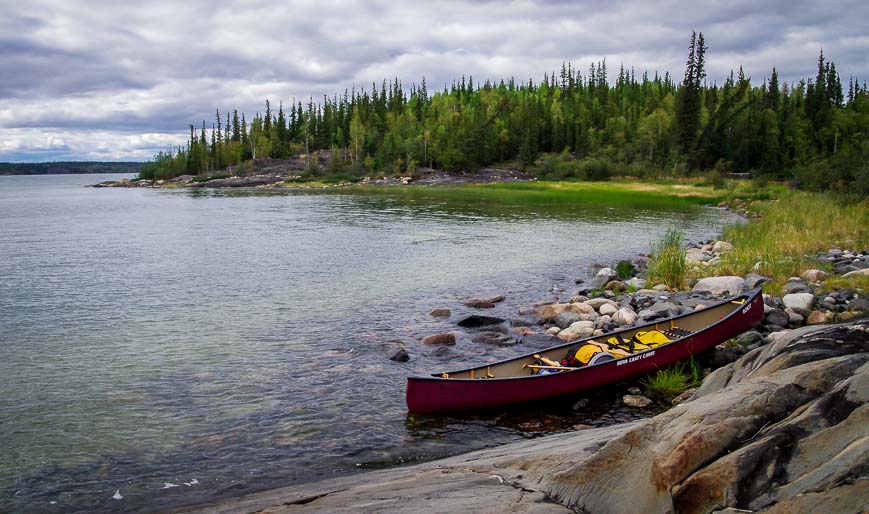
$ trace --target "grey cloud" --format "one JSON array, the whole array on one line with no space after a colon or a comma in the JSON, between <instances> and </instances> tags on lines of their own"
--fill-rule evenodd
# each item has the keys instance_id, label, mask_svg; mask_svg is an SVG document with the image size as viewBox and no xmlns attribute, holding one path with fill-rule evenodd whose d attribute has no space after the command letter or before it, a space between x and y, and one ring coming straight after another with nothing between
<instances>
[{"instance_id":1,"label":"grey cloud","mask_svg":"<svg viewBox=\"0 0 869 514\"><path fill-rule=\"evenodd\" d=\"M869 9L862 1L814 2L809 0L760 2L737 0L726 2L570 0L445 2L371 2L238 0L217 5L203 0L149 2L145 5L109 0L34 0L28 3L0 0L0 138L17 137L16 150L0 150L0 160L38 158L58 150L84 158L106 155L105 146L121 148L138 157L148 148L186 139L187 124L211 123L215 110L239 109L250 115L263 109L263 100L317 99L397 77L407 86L425 76L430 89L438 89L463 75L485 80L540 78L570 60L584 74L591 62L606 58L613 77L620 64L637 72L669 71L676 79L682 75L691 30L703 31L709 46L707 74L710 81L722 82L730 70L742 66L759 84L775 65L782 79L791 82L814 75L815 58L822 46L844 76L869 77L869 37L864 26ZM64 150L40 144L53 133L69 135L77 130L118 142L88 149L84 138ZM134 133L162 134L158 139L135 140Z\"/></svg>"}]
</instances>

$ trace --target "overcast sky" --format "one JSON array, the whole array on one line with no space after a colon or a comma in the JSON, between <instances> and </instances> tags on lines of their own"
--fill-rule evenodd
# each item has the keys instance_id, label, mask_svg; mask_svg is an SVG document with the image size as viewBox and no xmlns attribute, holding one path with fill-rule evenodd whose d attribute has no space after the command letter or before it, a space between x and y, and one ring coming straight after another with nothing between
<instances>
[{"instance_id":1,"label":"overcast sky","mask_svg":"<svg viewBox=\"0 0 869 514\"><path fill-rule=\"evenodd\" d=\"M544 72L559 71L562 61L571 61L585 73L591 62L605 58L613 77L621 63L640 72L668 71L681 80L691 30L703 31L708 47L707 78L721 83L730 70L741 65L758 85L776 65L781 79L791 82L814 75L819 50L835 62L845 84L852 75L869 81L869 1L854 1L627 1L425 2L403 1L379 2L245 0L241 1L0 0L0 161L95 160L147 160L156 152L186 141L188 124L214 119L214 109L262 112L264 100L316 99L397 76L406 87L425 76L430 90L465 74L479 81L512 77L540 81Z\"/></svg>"}]
</instances>

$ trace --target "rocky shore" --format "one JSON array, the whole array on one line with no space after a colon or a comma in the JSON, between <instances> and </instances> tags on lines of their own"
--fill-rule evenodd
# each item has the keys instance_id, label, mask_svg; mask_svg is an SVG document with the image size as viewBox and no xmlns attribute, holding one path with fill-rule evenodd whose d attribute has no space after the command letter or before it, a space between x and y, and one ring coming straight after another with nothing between
<instances>
[{"instance_id":1,"label":"rocky shore","mask_svg":"<svg viewBox=\"0 0 869 514\"><path fill-rule=\"evenodd\" d=\"M98 188L152 188L152 189L185 187L190 188L245 188L268 189L293 189L313 187L322 188L342 187L356 184L382 186L403 185L454 185L530 181L533 177L514 168L486 168L472 172L449 172L428 168L421 168L411 175L382 177L374 176L366 176L354 182L344 181L325 184L318 182L316 174L303 179L306 172L303 160L277 160L273 159L260 161L251 169L240 174L223 170L211 177L184 175L168 180L137 180L123 179L115 181L104 181L92 186ZM320 167L325 168L326 162L321 162Z\"/></svg>"},{"instance_id":2,"label":"rocky shore","mask_svg":"<svg viewBox=\"0 0 869 514\"><path fill-rule=\"evenodd\" d=\"M637 422L559 434L467 454L439 461L274 490L233 499L205 507L201 512L583 512L606 513L660 512L830 512L864 512L869 501L869 430L869 341L866 315L841 324L810 326L770 335L770 342L710 374L694 398L656 416Z\"/></svg>"},{"instance_id":3,"label":"rocky shore","mask_svg":"<svg viewBox=\"0 0 869 514\"><path fill-rule=\"evenodd\" d=\"M713 276L694 281L690 290L675 291L662 284L649 285L645 277L646 257L642 256L630 263L620 262L624 277L611 267L593 267L589 278L577 278L577 293L565 302L542 302L518 311L519 319L508 319L476 314L456 320L457 331L430 335L423 338L415 351L423 351L430 346L453 346L459 337L466 337L475 343L508 346L532 340L537 346L546 347L591 336L598 336L610 331L692 312L723 298L739 294L763 285L771 279L755 273L739 276ZM869 252L834 249L816 257L818 265L833 269L829 272L813 269L807 270L802 277L793 277L786 283L780 296L764 294L764 319L759 327L719 346L713 354L711 363L713 368L732 362L749 351L771 343L773 334L809 325L819 325L844 321L869 310L869 301L865 293L844 289L830 292L821 286L823 281L838 274L847 277L869 274ZM723 254L733 250L733 245L726 241L706 241L686 249L686 261L691 267L704 268L716 265ZM463 306L484 311L493 307L505 298L500 296L469 299ZM399 348L389 357L404 363L412 358L414 349ZM451 317L451 309L446 307L432 310L431 316ZM654 393L646 391L645 395L657 399ZM651 402L640 400L645 406Z\"/></svg>"},{"instance_id":4,"label":"rocky shore","mask_svg":"<svg viewBox=\"0 0 869 514\"><path fill-rule=\"evenodd\" d=\"M788 281L781 296L764 295L765 313L761 326L717 347L711 368L700 387L673 399L635 386L620 401L632 408L649 408L647 418L596 428L574 425L573 430L417 465L381 470L233 498L202 508L201 512L584 512L607 513L660 512L863 512L869 504L869 336L869 305L864 292L841 289L828 293L821 283L832 275L869 274L869 252L833 249L816 257L820 266ZM396 349L390 357L402 363L469 339L473 344L505 346L528 342L544 347L618 328L689 312L720 299L760 286L769 279L759 275L709 277L696 281L688 291L673 291L659 284L646 284L644 256L627 266L597 267L577 281L576 294L564 301L548 301L519 309L515 320L488 315L505 300L503 295L466 299L459 308L443 307L431 311L430 316L452 319L455 311L475 314L455 316L455 331L428 335L413 345ZM727 241L705 241L688 250L700 268L733 248ZM662 402L673 406L661 413Z\"/></svg>"}]
</instances>

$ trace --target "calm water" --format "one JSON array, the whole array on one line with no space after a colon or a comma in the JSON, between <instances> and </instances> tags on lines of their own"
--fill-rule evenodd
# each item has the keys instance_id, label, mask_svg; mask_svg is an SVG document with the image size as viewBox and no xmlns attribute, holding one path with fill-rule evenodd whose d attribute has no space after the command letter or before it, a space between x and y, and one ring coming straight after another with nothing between
<instances>
[{"instance_id":1,"label":"calm water","mask_svg":"<svg viewBox=\"0 0 869 514\"><path fill-rule=\"evenodd\" d=\"M509 299L489 314L515 318L519 307L538 300L570 295L573 282L593 261L606 263L644 251L668 226L679 225L693 240L716 233L722 222L720 210L626 210L617 206L531 205L482 193L460 193L419 188L318 193L110 189L83 188L110 176L0 176L0 511L153 510L241 494L256 489L456 453L546 431L549 423L546 412L416 420L405 413L404 381L407 374L448 369L467 362L509 357L535 348L529 341L509 348L480 347L465 337L442 356L414 342L422 335L456 329L454 322L469 311L459 303L464 298L500 293ZM401 365L386 357L403 342L413 359ZM434 307L452 307L451 320L431 318L427 314ZM124 499L111 499L117 489Z\"/></svg>"}]
</instances>

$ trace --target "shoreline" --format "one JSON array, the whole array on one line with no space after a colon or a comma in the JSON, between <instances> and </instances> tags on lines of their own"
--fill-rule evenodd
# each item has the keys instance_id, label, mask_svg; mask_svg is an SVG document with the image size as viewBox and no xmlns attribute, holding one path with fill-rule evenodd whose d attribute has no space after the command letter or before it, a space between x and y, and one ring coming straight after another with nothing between
<instances>
[{"instance_id":1,"label":"shoreline","mask_svg":"<svg viewBox=\"0 0 869 514\"><path fill-rule=\"evenodd\" d=\"M696 248L702 252L703 250L703 248L702 247L698 247ZM354 476L356 476L356 474L351 475Z\"/></svg>"},{"instance_id":2,"label":"shoreline","mask_svg":"<svg viewBox=\"0 0 869 514\"><path fill-rule=\"evenodd\" d=\"M739 360L713 372L692 399L646 420L596 429L585 429L518 442L425 463L269 490L174 511L187 512L413 512L435 510L446 512L473 510L528 512L660 512L672 510L706 512L731 507L785 511L858 511L869 499L867 480L861 473L861 450L854 445L865 431L865 404L869 399L869 317L863 316L841 325L811 326L781 334L768 344L753 350ZM846 405L833 399L844 395L853 400ZM767 466L751 465L766 456ZM750 489L739 484L758 484Z\"/></svg>"},{"instance_id":3,"label":"shoreline","mask_svg":"<svg viewBox=\"0 0 869 514\"><path fill-rule=\"evenodd\" d=\"M116 181L105 181L90 186L97 188L200 188L243 188L266 189L300 189L345 187L355 185L389 186L402 185L428 185L441 186L475 184L488 184L518 182L528 182L536 180L531 175L512 168L493 168L489 167L473 172L458 172L454 173L431 169L421 169L416 176L380 177L366 176L355 182L341 181L330 183L303 180L301 176L281 173L262 173L241 175L220 174L209 177L199 177L191 175L184 175L168 180L136 180L124 179Z\"/></svg>"},{"instance_id":4,"label":"shoreline","mask_svg":"<svg viewBox=\"0 0 869 514\"><path fill-rule=\"evenodd\" d=\"M183 512L249 512L263 510L292 513L296 510L358 511L358 502L371 506L372 511L386 509L426 509L451 505L453 510L520 504L535 510L560 512L575 508L550 492L527 486L528 476L521 474L509 479L498 472L502 465L498 459L512 461L516 454L538 454L560 446L559 452L568 452L560 443L602 448L611 440L634 431L634 427L649 423L684 405L721 380L716 378L752 355L781 347L781 341L801 334L835 329L833 322L855 323L866 316L849 319L869 309L869 302L860 295L836 297L814 291L825 277L821 270L810 270L805 277L791 279L784 297L764 295L764 320L758 328L745 333L729 344L722 343L715 350L717 365L700 387L676 398L666 398L644 391L630 391L623 399L625 404L645 408L668 400L674 405L662 413L651 412L640 420L593 428L586 426L532 440L510 443L407 466L398 465L378 470L367 470L338 477L260 491L182 509ZM697 281L689 291L674 291L662 286L619 294L619 283L626 287L630 281L619 280L610 268L601 268L589 284L578 283L579 293L593 291L591 299L580 294L572 297L567 305L583 304L593 298L604 299L623 305L655 298L648 308L633 312L638 323L703 307L703 302L735 293L725 288L739 280L743 291L762 284L769 279L755 273L740 277L709 277ZM556 302L544 301L519 310L520 316L533 312L540 328L554 337L576 324L560 318ZM722 255L733 250L732 244L721 239L688 246L686 253L691 264L701 268L716 265ZM834 249L818 259L861 261L862 270L869 270L869 253ZM502 297L470 299L464 304L484 316L487 309L503 301ZM793 305L796 295L802 295L811 294L810 311ZM527 335L505 318L502 323L515 334ZM468 473L468 466L488 462L490 467L481 473L478 468ZM475 500L463 494L456 500L456 491L474 490ZM598 318L602 318L599 307L608 303L595 302ZM481 333L493 338L499 333L486 330ZM582 456L586 461L596 455L593 451ZM641 265L632 280L644 274ZM459 474L443 482L443 475ZM553 337L551 346L563 343ZM544 472L534 480L542 481Z\"/></svg>"}]
</instances>

